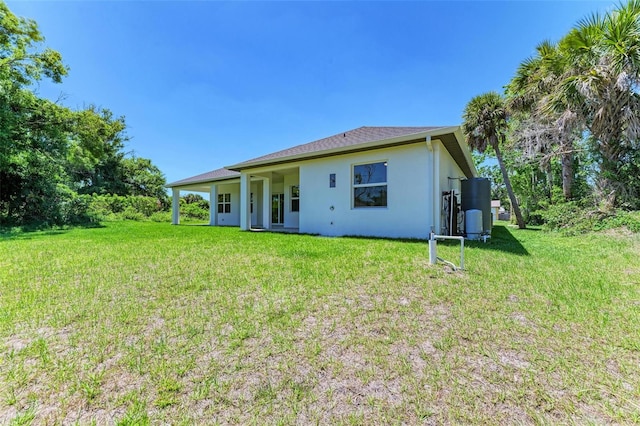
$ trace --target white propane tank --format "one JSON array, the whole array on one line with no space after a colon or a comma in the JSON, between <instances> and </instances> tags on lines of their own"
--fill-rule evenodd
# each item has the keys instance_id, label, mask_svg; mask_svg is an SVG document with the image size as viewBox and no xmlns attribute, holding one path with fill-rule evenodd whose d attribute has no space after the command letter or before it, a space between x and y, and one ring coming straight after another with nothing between
<instances>
[{"instance_id":1,"label":"white propane tank","mask_svg":"<svg viewBox=\"0 0 640 426\"><path fill-rule=\"evenodd\" d=\"M472 209L465 212L465 227L466 235L467 239L474 240L480 240L483 232L483 221L482 210L476 209Z\"/></svg>"}]
</instances>

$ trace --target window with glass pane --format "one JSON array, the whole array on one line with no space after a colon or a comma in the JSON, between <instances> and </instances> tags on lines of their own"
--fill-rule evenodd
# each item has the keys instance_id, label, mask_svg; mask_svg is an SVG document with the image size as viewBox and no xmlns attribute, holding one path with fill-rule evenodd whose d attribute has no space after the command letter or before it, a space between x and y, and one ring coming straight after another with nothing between
<instances>
[{"instance_id":1,"label":"window with glass pane","mask_svg":"<svg viewBox=\"0 0 640 426\"><path fill-rule=\"evenodd\" d=\"M370 207L387 207L387 161L382 161L376 163L362 164L353 166L353 208Z\"/></svg>"},{"instance_id":2,"label":"window with glass pane","mask_svg":"<svg viewBox=\"0 0 640 426\"><path fill-rule=\"evenodd\" d=\"M230 193L225 193L227 194L218 194L218 204L217 209L218 213L230 213L231 211L231 198Z\"/></svg>"},{"instance_id":3,"label":"window with glass pane","mask_svg":"<svg viewBox=\"0 0 640 426\"><path fill-rule=\"evenodd\" d=\"M378 183L386 183L387 179L387 162L379 162L377 163L355 165L353 169L353 185L364 185Z\"/></svg>"},{"instance_id":4,"label":"window with glass pane","mask_svg":"<svg viewBox=\"0 0 640 426\"><path fill-rule=\"evenodd\" d=\"M291 187L291 211L294 212L298 212L299 210L299 199L300 193L299 186L296 185Z\"/></svg>"}]
</instances>

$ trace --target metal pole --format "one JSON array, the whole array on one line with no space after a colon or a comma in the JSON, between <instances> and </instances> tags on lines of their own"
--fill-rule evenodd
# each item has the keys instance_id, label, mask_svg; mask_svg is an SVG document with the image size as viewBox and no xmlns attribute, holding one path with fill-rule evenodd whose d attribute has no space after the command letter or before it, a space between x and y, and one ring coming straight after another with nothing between
<instances>
[{"instance_id":1,"label":"metal pole","mask_svg":"<svg viewBox=\"0 0 640 426\"><path fill-rule=\"evenodd\" d=\"M437 262L437 242L434 237L433 231L430 235L429 244L429 258L430 264L435 265Z\"/></svg>"}]
</instances>

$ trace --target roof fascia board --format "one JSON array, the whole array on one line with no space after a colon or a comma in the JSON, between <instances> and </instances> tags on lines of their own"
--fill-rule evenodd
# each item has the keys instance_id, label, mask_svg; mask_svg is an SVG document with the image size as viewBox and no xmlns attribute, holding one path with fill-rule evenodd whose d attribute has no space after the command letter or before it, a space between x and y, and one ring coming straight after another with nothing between
<instances>
[{"instance_id":1,"label":"roof fascia board","mask_svg":"<svg viewBox=\"0 0 640 426\"><path fill-rule=\"evenodd\" d=\"M165 185L165 188L178 188L182 190L188 187L193 186L198 186L202 184L211 183L225 183L223 184L232 183L237 183L233 181L239 182L240 180L238 176L233 176L229 177L213 178L199 180L195 181L191 181L183 184L179 184L180 181Z\"/></svg>"}]
</instances>

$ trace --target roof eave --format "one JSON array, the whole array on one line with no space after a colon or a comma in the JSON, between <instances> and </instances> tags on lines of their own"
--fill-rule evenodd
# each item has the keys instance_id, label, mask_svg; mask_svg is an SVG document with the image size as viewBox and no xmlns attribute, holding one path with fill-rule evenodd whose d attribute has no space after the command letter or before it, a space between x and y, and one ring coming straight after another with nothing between
<instances>
[{"instance_id":1,"label":"roof eave","mask_svg":"<svg viewBox=\"0 0 640 426\"><path fill-rule=\"evenodd\" d=\"M205 183L216 182L235 179L239 179L239 174L234 176L230 176L211 178L207 178L196 180L186 182L183 180L170 183L163 186L166 188L171 188L178 187L195 185Z\"/></svg>"},{"instance_id":2,"label":"roof eave","mask_svg":"<svg viewBox=\"0 0 640 426\"><path fill-rule=\"evenodd\" d=\"M458 125L454 133L467 162L473 174L473 177L476 177L478 174L471 152L465 140L464 134Z\"/></svg>"}]
</instances>

